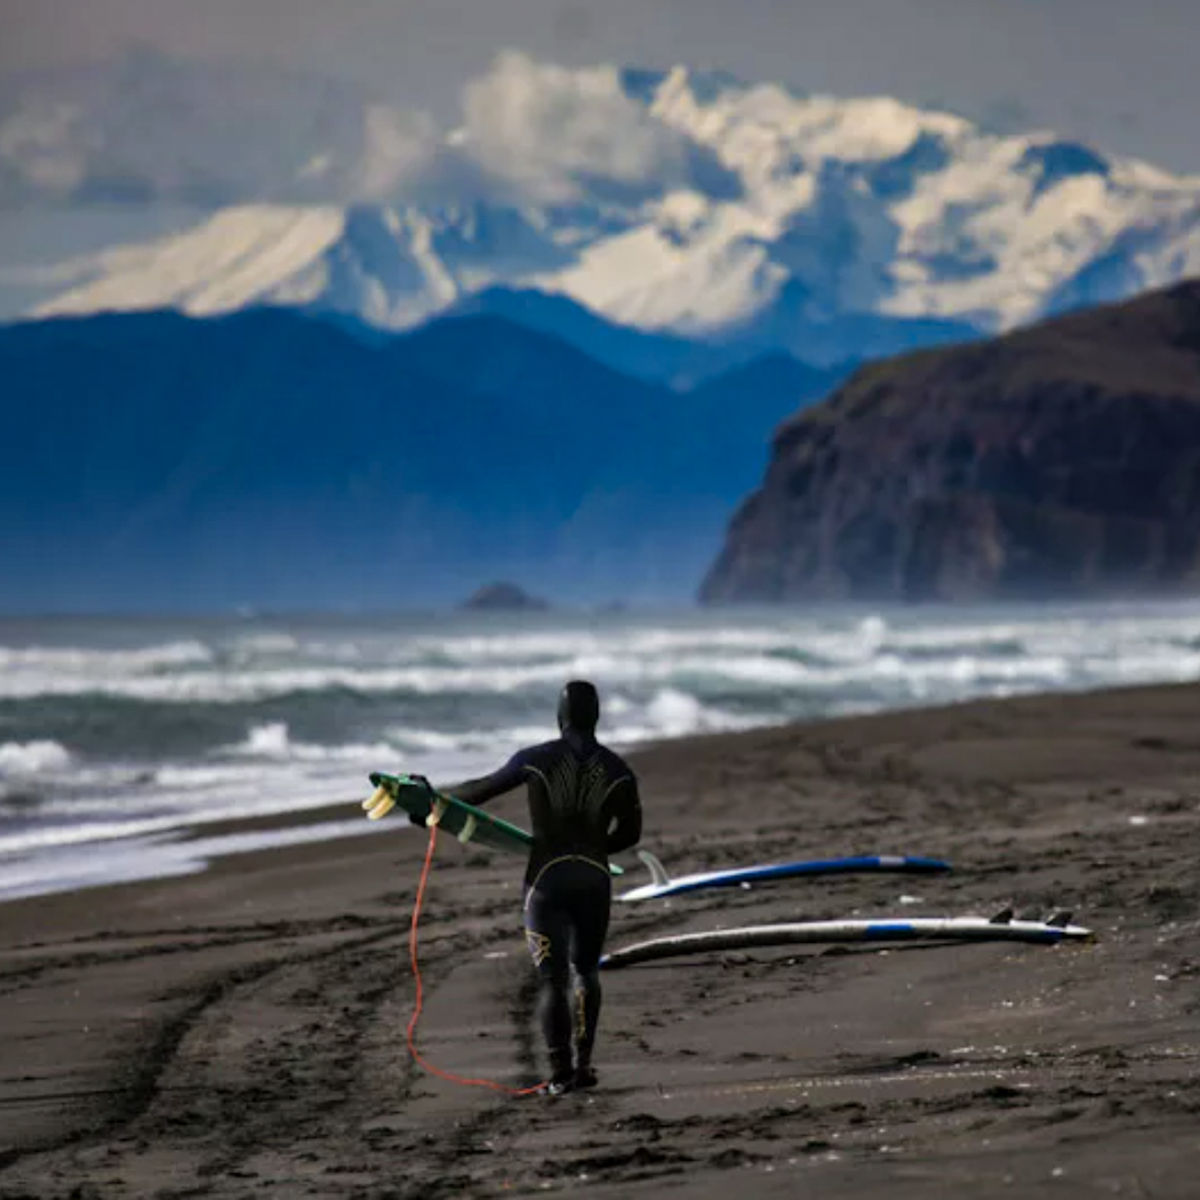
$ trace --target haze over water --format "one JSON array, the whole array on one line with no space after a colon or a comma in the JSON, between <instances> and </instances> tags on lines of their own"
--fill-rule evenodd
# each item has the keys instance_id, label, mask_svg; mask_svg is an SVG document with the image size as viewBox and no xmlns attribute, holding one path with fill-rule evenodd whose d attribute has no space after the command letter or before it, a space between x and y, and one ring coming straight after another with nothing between
<instances>
[{"instance_id":1,"label":"haze over water","mask_svg":"<svg viewBox=\"0 0 1200 1200\"><path fill-rule=\"evenodd\" d=\"M122 879L198 870L206 856L276 842L371 830L349 804L368 792L369 770L419 771L444 784L497 766L520 745L553 737L555 696L565 679L587 676L600 686L604 703L602 737L619 746L685 735L962 699L1200 678L1200 602L1183 604L947 609L758 610L490 615L464 613L386 618L34 619L0 621L0 898ZM180 841L183 828L235 817L312 808L345 801L346 823L212 841Z\"/></svg>"}]
</instances>

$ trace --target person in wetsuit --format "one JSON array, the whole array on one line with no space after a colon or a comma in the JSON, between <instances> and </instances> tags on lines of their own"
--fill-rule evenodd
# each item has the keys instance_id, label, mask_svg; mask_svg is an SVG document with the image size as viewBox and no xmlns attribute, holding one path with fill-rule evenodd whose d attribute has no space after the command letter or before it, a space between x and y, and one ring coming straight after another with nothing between
<instances>
[{"instance_id":1,"label":"person in wetsuit","mask_svg":"<svg viewBox=\"0 0 1200 1200\"><path fill-rule=\"evenodd\" d=\"M640 840L642 817L636 776L622 758L595 739L601 707L595 686L577 679L563 687L558 706L559 739L520 750L500 770L452 789L455 797L479 806L526 783L533 841L525 877L524 924L528 946L539 977L538 1014L553 1070L547 1089L552 1094L596 1084L592 1058L601 1003L599 963L608 928L611 900L610 855L632 848Z\"/></svg>"}]
</instances>

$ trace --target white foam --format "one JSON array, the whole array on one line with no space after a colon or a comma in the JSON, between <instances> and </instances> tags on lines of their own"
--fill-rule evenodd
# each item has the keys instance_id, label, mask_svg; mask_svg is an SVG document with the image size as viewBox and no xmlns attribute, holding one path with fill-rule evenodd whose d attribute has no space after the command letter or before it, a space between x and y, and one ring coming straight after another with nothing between
<instances>
[{"instance_id":1,"label":"white foam","mask_svg":"<svg viewBox=\"0 0 1200 1200\"><path fill-rule=\"evenodd\" d=\"M506 748L539 743L551 739L556 733L549 719L546 724L471 730L465 730L457 733L407 728L395 730L393 735L400 750L438 754L445 752L458 753L499 752Z\"/></svg>"},{"instance_id":2,"label":"white foam","mask_svg":"<svg viewBox=\"0 0 1200 1200\"><path fill-rule=\"evenodd\" d=\"M619 691L604 699L602 736L615 745L630 746L638 742L722 730L742 729L773 722L759 713L735 714L704 703L694 695L680 688L656 688L645 700L637 700ZM486 756L499 760L519 747L547 741L557 735L549 716L545 723L453 732L396 727L389 735L403 752L428 753L440 756L450 753Z\"/></svg>"},{"instance_id":3,"label":"white foam","mask_svg":"<svg viewBox=\"0 0 1200 1200\"><path fill-rule=\"evenodd\" d=\"M293 653L300 649L300 643L295 636L285 633L261 633L237 638L233 645L233 650L241 656L260 655L276 655Z\"/></svg>"},{"instance_id":4,"label":"white foam","mask_svg":"<svg viewBox=\"0 0 1200 1200\"><path fill-rule=\"evenodd\" d=\"M632 747L640 742L687 736L701 733L738 730L772 724L785 719L780 713L767 718L758 713L736 714L700 702L694 695L672 688L657 690L644 706L630 705L619 721L611 726L606 736L615 746Z\"/></svg>"},{"instance_id":5,"label":"white foam","mask_svg":"<svg viewBox=\"0 0 1200 1200\"><path fill-rule=\"evenodd\" d=\"M866 652L873 652L884 643L888 636L888 624L880 615L872 615L860 621L855 634Z\"/></svg>"},{"instance_id":6,"label":"white foam","mask_svg":"<svg viewBox=\"0 0 1200 1200\"><path fill-rule=\"evenodd\" d=\"M566 630L555 632L507 634L488 637L477 635L438 639L422 638L413 643L413 649L424 661L444 660L448 665L494 663L524 666L534 662L539 665L568 664L601 656L631 657L674 655L682 651L707 652L731 649L767 651L795 646L805 627L797 622L795 628L772 626L752 627L710 627L706 625L594 631Z\"/></svg>"},{"instance_id":7,"label":"white foam","mask_svg":"<svg viewBox=\"0 0 1200 1200\"><path fill-rule=\"evenodd\" d=\"M277 722L252 728L245 744L237 749L251 756L273 758L288 758L291 749L287 723Z\"/></svg>"},{"instance_id":8,"label":"white foam","mask_svg":"<svg viewBox=\"0 0 1200 1200\"><path fill-rule=\"evenodd\" d=\"M0 745L0 779L8 777L32 777L65 770L71 765L71 756L67 749L55 741L37 740L23 743L9 742Z\"/></svg>"},{"instance_id":9,"label":"white foam","mask_svg":"<svg viewBox=\"0 0 1200 1200\"><path fill-rule=\"evenodd\" d=\"M275 761L341 762L358 760L367 761L382 757L386 759L394 754L395 748L388 743L345 743L337 745L312 744L292 741L288 725L284 722L272 722L251 728L245 741L226 750L229 754Z\"/></svg>"},{"instance_id":10,"label":"white foam","mask_svg":"<svg viewBox=\"0 0 1200 1200\"><path fill-rule=\"evenodd\" d=\"M391 732L397 743L409 749L424 751L440 751L461 749L470 744L472 738L479 736L468 733L454 733L437 730L430 730L406 728L398 728Z\"/></svg>"},{"instance_id":11,"label":"white foam","mask_svg":"<svg viewBox=\"0 0 1200 1200\"><path fill-rule=\"evenodd\" d=\"M50 672L56 674L74 674L86 677L139 674L167 668L175 668L212 663L214 652L206 645L194 639L151 646L110 650L78 647L33 646L27 647L0 647L0 667L5 674Z\"/></svg>"},{"instance_id":12,"label":"white foam","mask_svg":"<svg viewBox=\"0 0 1200 1200\"><path fill-rule=\"evenodd\" d=\"M494 769L518 747L554 737L554 697L566 677L594 677L603 695L602 738L623 749L650 740L775 724L789 719L1024 692L1200 677L1200 614L1195 607L1129 606L1106 609L1055 608L943 614L906 611L861 614L801 613L685 613L677 621L628 615L582 628L572 616L527 631L447 621L448 637L429 626L247 631L232 625L195 639L162 639L145 647L98 650L33 646L0 648L0 696L106 694L162 704L272 702L270 716L258 711L220 746L203 742L207 721L197 722L198 739L188 758L168 763L124 757L118 744L104 760L37 737L41 714L0 748L0 779L42 778L36 805L24 804L0 837L0 865L17 856L164 833L180 826L362 799L369 770L416 771L447 784ZM360 695L369 733L343 741L306 731L330 728L324 698L309 696L327 689Z\"/></svg>"},{"instance_id":13,"label":"white foam","mask_svg":"<svg viewBox=\"0 0 1200 1200\"><path fill-rule=\"evenodd\" d=\"M125 837L97 850L80 853L79 847L59 846L23 862L9 864L0 885L0 901L144 879L178 877L202 871L211 859L257 851L377 833L377 828L358 818L303 826L174 841L163 835Z\"/></svg>"},{"instance_id":14,"label":"white foam","mask_svg":"<svg viewBox=\"0 0 1200 1200\"><path fill-rule=\"evenodd\" d=\"M261 782L263 778L263 768L259 765L247 763L243 764L197 765L170 765L159 768L153 772L153 785L160 792L214 789L231 785Z\"/></svg>"},{"instance_id":15,"label":"white foam","mask_svg":"<svg viewBox=\"0 0 1200 1200\"><path fill-rule=\"evenodd\" d=\"M302 640L282 631L234 637L223 652L194 639L113 651L35 647L0 650L0 697L15 699L85 693L158 703L247 703L336 689L366 695L490 695L547 691L573 675L593 677L606 689L671 687L699 695L730 685L779 692L892 683L903 675L919 695L943 681L984 686L1028 678L1032 683L1188 677L1200 657L1200 618L1174 609L1140 616L1118 610L1091 616L1056 613L936 621L907 614L891 621L876 613L857 619L752 616L742 625L690 617L679 624L655 623L532 631L434 635L372 631L355 638Z\"/></svg>"},{"instance_id":16,"label":"white foam","mask_svg":"<svg viewBox=\"0 0 1200 1200\"><path fill-rule=\"evenodd\" d=\"M347 780L326 781L323 790L310 783L304 790L297 789L298 779L275 779L266 777L260 772L253 786L241 791L230 788L219 793L219 798L197 807L172 811L162 815L102 820L78 820L90 813L103 814L104 810L95 805L74 805L58 813L59 823L41 825L0 834L0 858L21 855L56 847L104 844L128 838L167 833L185 826L199 827L214 822L312 809L344 801L348 807L355 801L353 795L347 795ZM160 796L159 810L173 798ZM366 794L365 782L359 790Z\"/></svg>"},{"instance_id":17,"label":"white foam","mask_svg":"<svg viewBox=\"0 0 1200 1200\"><path fill-rule=\"evenodd\" d=\"M164 703L248 703L298 694L308 694L337 689L365 694L406 693L425 695L456 691L505 692L561 678L563 668L561 664L491 669L417 667L388 669L307 667L276 669L209 671L182 674L115 677L99 673L82 676L59 673L18 675L0 678L0 698L16 699L81 694Z\"/></svg>"},{"instance_id":18,"label":"white foam","mask_svg":"<svg viewBox=\"0 0 1200 1200\"><path fill-rule=\"evenodd\" d=\"M667 735L684 734L703 727L704 707L693 695L673 689L664 689L656 693L646 709L646 715L652 724Z\"/></svg>"}]
</instances>

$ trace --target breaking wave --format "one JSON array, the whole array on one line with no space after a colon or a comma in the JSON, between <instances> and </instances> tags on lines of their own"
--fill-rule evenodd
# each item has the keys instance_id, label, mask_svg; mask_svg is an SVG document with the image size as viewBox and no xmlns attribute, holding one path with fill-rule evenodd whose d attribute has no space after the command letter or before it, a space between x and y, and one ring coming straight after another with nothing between
<instances>
[{"instance_id":1,"label":"breaking wave","mask_svg":"<svg viewBox=\"0 0 1200 1200\"><path fill-rule=\"evenodd\" d=\"M492 768L518 746L552 737L556 691L568 677L593 678L603 691L603 736L619 745L831 715L1028 692L1200 678L1200 604L940 611L745 611L504 617L461 615L393 620L183 621L146 628L134 622L0 623L0 864L47 849L152 835L197 822L353 800L371 769L409 769L449 782Z\"/></svg>"},{"instance_id":2,"label":"breaking wave","mask_svg":"<svg viewBox=\"0 0 1200 1200\"><path fill-rule=\"evenodd\" d=\"M69 766L71 757L68 751L56 742L47 740L22 743L8 742L0 744L0 780L12 777L31 777L64 770Z\"/></svg>"}]
</instances>

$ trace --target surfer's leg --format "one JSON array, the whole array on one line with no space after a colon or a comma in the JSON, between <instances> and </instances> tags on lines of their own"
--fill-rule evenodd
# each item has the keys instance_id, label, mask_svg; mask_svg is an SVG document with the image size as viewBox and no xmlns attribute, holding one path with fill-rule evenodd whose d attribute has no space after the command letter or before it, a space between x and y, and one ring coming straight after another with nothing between
<instances>
[{"instance_id":1,"label":"surfer's leg","mask_svg":"<svg viewBox=\"0 0 1200 1200\"><path fill-rule=\"evenodd\" d=\"M574 999L576 1068L576 1086L593 1086L596 1081L592 1060L602 1000L599 966L609 922L611 894L611 886L605 877L598 885L590 886L577 896L572 912L570 954L574 977Z\"/></svg>"},{"instance_id":2,"label":"surfer's leg","mask_svg":"<svg viewBox=\"0 0 1200 1200\"><path fill-rule=\"evenodd\" d=\"M566 1085L573 1080L571 1043L572 1025L569 996L570 988L570 926L566 912L539 886L528 894L525 906L526 939L539 977L538 1017L550 1058L552 1083Z\"/></svg>"},{"instance_id":3,"label":"surfer's leg","mask_svg":"<svg viewBox=\"0 0 1200 1200\"><path fill-rule=\"evenodd\" d=\"M576 1083L580 1086L592 1086L595 1082L592 1059L602 1000L602 992L598 967L583 971L576 970L574 990L575 1020Z\"/></svg>"}]
</instances>

